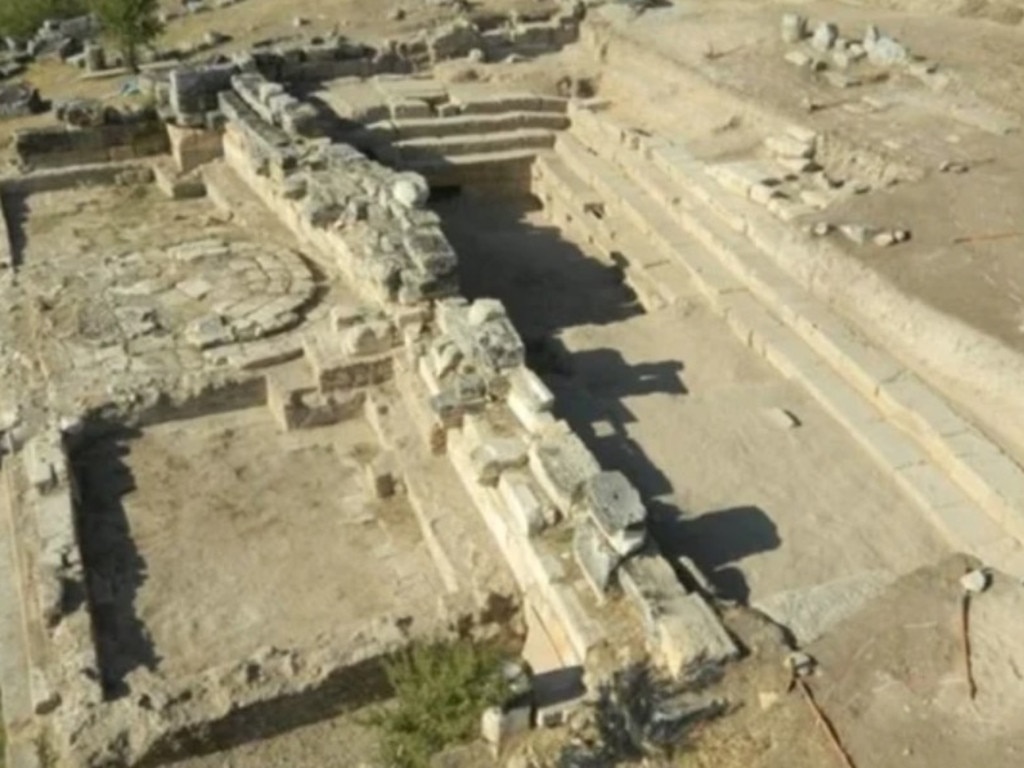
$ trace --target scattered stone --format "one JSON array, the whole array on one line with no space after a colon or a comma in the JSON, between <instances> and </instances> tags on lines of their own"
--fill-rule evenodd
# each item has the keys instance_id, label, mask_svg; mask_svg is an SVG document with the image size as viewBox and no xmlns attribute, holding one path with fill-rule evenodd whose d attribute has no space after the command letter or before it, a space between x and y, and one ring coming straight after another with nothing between
<instances>
[{"instance_id":1,"label":"scattered stone","mask_svg":"<svg viewBox=\"0 0 1024 768\"><path fill-rule=\"evenodd\" d=\"M406 17L406 11L400 7L396 7L389 12L387 17L389 21L393 21L395 22L404 20Z\"/></svg>"},{"instance_id":2,"label":"scattered stone","mask_svg":"<svg viewBox=\"0 0 1024 768\"><path fill-rule=\"evenodd\" d=\"M965 173L969 170L969 166L964 163L946 160L941 163L938 170L943 173L951 173L960 174Z\"/></svg>"},{"instance_id":3,"label":"scattered stone","mask_svg":"<svg viewBox=\"0 0 1024 768\"><path fill-rule=\"evenodd\" d=\"M867 53L868 60L873 64L881 66L888 66L905 63L909 59L909 54L906 48L892 38L883 36L878 38L869 46L865 40L865 49Z\"/></svg>"},{"instance_id":4,"label":"scattered stone","mask_svg":"<svg viewBox=\"0 0 1024 768\"><path fill-rule=\"evenodd\" d=\"M807 18L797 13L786 13L782 15L781 24L781 34L783 42L790 44L798 43L807 36Z\"/></svg>"},{"instance_id":5,"label":"scattered stone","mask_svg":"<svg viewBox=\"0 0 1024 768\"><path fill-rule=\"evenodd\" d=\"M414 174L405 174L392 185L392 196L402 206L409 209L422 208L429 196L429 187L424 177Z\"/></svg>"},{"instance_id":6,"label":"scattered stone","mask_svg":"<svg viewBox=\"0 0 1024 768\"><path fill-rule=\"evenodd\" d=\"M988 588L990 581L990 576L988 572L982 569L976 569L967 573L960 579L960 583L964 590L969 593L976 594L983 592Z\"/></svg>"},{"instance_id":7,"label":"scattered stone","mask_svg":"<svg viewBox=\"0 0 1024 768\"><path fill-rule=\"evenodd\" d=\"M810 231L814 236L821 237L827 236L832 230L832 226L829 222L819 221L810 226Z\"/></svg>"},{"instance_id":8,"label":"scattered stone","mask_svg":"<svg viewBox=\"0 0 1024 768\"><path fill-rule=\"evenodd\" d=\"M905 242L909 240L911 235L908 230L901 229L897 229L892 232L897 243L901 243Z\"/></svg>"},{"instance_id":9,"label":"scattered stone","mask_svg":"<svg viewBox=\"0 0 1024 768\"><path fill-rule=\"evenodd\" d=\"M838 29L835 24L827 22L822 22L816 28L811 40L811 45L816 49L820 51L828 51L833 47L838 37Z\"/></svg>"},{"instance_id":10,"label":"scattered stone","mask_svg":"<svg viewBox=\"0 0 1024 768\"><path fill-rule=\"evenodd\" d=\"M872 237L876 234L876 230L865 225L853 224L844 224L839 226L839 230L847 239L856 244L861 245L865 244Z\"/></svg>"},{"instance_id":11,"label":"scattered stone","mask_svg":"<svg viewBox=\"0 0 1024 768\"><path fill-rule=\"evenodd\" d=\"M300 28L309 25L310 23L309 19L299 16L293 17L292 25L296 28Z\"/></svg>"},{"instance_id":12,"label":"scattered stone","mask_svg":"<svg viewBox=\"0 0 1024 768\"><path fill-rule=\"evenodd\" d=\"M891 246L897 242L895 235L892 231L884 231L874 236L873 242L876 246L883 247Z\"/></svg>"},{"instance_id":13,"label":"scattered stone","mask_svg":"<svg viewBox=\"0 0 1024 768\"><path fill-rule=\"evenodd\" d=\"M787 134L780 136L770 136L765 141L765 145L770 152L779 157L788 158L808 159L814 156L815 150L814 138L808 141L801 140Z\"/></svg>"},{"instance_id":14,"label":"scattered stone","mask_svg":"<svg viewBox=\"0 0 1024 768\"><path fill-rule=\"evenodd\" d=\"M791 51L786 53L784 57L786 61L798 67L803 68L808 66L812 62L812 57L803 51Z\"/></svg>"},{"instance_id":15,"label":"scattered stone","mask_svg":"<svg viewBox=\"0 0 1024 768\"><path fill-rule=\"evenodd\" d=\"M809 675L815 670L816 662L814 658L805 652L796 651L787 655L784 662L786 667L799 677L803 677Z\"/></svg>"},{"instance_id":16,"label":"scattered stone","mask_svg":"<svg viewBox=\"0 0 1024 768\"><path fill-rule=\"evenodd\" d=\"M467 58L470 62L475 64L484 63L486 60L486 54L481 48L474 48L468 53Z\"/></svg>"},{"instance_id":17,"label":"scattered stone","mask_svg":"<svg viewBox=\"0 0 1024 768\"><path fill-rule=\"evenodd\" d=\"M834 87L844 89L859 86L862 82L861 78L843 72L829 71L823 74L827 82Z\"/></svg>"}]
</instances>

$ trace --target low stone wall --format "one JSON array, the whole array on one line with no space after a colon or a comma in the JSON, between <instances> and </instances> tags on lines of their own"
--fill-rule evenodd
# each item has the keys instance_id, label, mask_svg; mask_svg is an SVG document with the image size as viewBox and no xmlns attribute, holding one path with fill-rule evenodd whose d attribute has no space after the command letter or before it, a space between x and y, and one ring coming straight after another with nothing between
<instances>
[{"instance_id":1,"label":"low stone wall","mask_svg":"<svg viewBox=\"0 0 1024 768\"><path fill-rule=\"evenodd\" d=\"M82 186L101 186L119 184L144 184L153 182L153 172L148 166L130 163L105 163L86 165L77 165L40 171L22 176L11 176L0 179L0 197L6 195L21 196Z\"/></svg>"},{"instance_id":2,"label":"low stone wall","mask_svg":"<svg viewBox=\"0 0 1024 768\"><path fill-rule=\"evenodd\" d=\"M50 168L97 163L117 162L168 153L170 146L166 131L160 121L153 120L147 122L100 126L86 129L67 129L63 127L44 128L18 131L15 135L14 147L20 163L27 168Z\"/></svg>"}]
</instances>

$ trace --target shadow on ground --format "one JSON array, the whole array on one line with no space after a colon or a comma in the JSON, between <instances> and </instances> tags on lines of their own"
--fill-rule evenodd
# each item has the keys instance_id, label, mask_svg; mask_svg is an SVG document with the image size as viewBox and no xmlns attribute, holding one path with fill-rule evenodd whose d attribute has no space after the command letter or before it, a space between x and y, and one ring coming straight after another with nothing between
<instances>
[{"instance_id":1,"label":"shadow on ground","mask_svg":"<svg viewBox=\"0 0 1024 768\"><path fill-rule=\"evenodd\" d=\"M97 648L104 690L113 699L128 692L125 681L129 673L140 667L155 671L160 661L147 630L136 611L136 597L147 577L147 566L134 541L122 498L136 489L134 476L126 461L132 439L138 437L137 431L121 428L91 440L72 454L72 463L80 494L77 516L83 558L88 578L89 601L95 629Z\"/></svg>"},{"instance_id":2,"label":"shadow on ground","mask_svg":"<svg viewBox=\"0 0 1024 768\"><path fill-rule=\"evenodd\" d=\"M738 564L746 557L780 547L781 542L775 525L763 510L753 505L689 514L672 501L676 491L671 480L630 434L627 427L638 420L626 403L631 398L655 395L688 396L682 359L631 364L617 348L570 350L562 343L559 333L574 326L619 324L644 313L618 268L601 263L564 238L556 227L536 224L537 202L531 198L495 201L462 195L438 199L434 205L459 256L463 294L470 298L495 297L503 302L526 344L528 365L544 378L556 396L556 416L568 422L606 469L619 470L635 484L649 509L651 529L662 550L691 587L695 582L677 562L685 555L702 571L719 597L745 603L750 589Z\"/></svg>"}]
</instances>

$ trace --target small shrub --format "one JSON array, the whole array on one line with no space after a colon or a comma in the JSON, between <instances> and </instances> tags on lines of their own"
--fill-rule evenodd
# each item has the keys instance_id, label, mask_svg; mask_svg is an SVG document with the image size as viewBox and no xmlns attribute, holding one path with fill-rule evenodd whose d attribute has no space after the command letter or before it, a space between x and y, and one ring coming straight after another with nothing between
<instances>
[{"instance_id":1,"label":"small shrub","mask_svg":"<svg viewBox=\"0 0 1024 768\"><path fill-rule=\"evenodd\" d=\"M389 768L427 768L431 756L452 745L468 741L478 735L480 718L485 708L502 703L507 689L501 670L502 655L495 649L477 646L464 639L451 644L441 643L416 645L387 662L386 673L395 694L395 701L369 718L369 724L379 729L381 760Z\"/></svg>"}]
</instances>

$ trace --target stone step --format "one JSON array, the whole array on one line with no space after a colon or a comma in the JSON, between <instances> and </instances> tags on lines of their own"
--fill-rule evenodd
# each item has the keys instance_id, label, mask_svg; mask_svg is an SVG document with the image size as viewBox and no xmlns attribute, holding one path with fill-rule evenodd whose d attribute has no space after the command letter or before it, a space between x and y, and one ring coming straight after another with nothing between
<instances>
[{"instance_id":1,"label":"stone step","mask_svg":"<svg viewBox=\"0 0 1024 768\"><path fill-rule=\"evenodd\" d=\"M508 132L525 129L538 129L552 131L564 130L569 124L569 118L561 113L516 111L496 114L460 115L449 117L409 118L373 123L367 127L372 130L381 130L397 140L406 140Z\"/></svg>"},{"instance_id":2,"label":"stone step","mask_svg":"<svg viewBox=\"0 0 1024 768\"><path fill-rule=\"evenodd\" d=\"M680 212L679 217L726 261L756 295L853 386L919 443L922 449L994 519L1019 540L1024 540L1024 470L962 416L914 372L908 370L885 350L870 342L815 299L755 244L734 230L738 219L746 230L753 219L762 218L761 225L769 229L787 227L751 203L723 194L714 179L696 171L693 159L679 153L669 156L655 147L645 168L643 155L634 151L622 167L631 169L635 179L669 188L671 197L652 195L663 206ZM659 161L675 173L666 175L653 166ZM706 215L709 210L718 217L718 221Z\"/></svg>"},{"instance_id":3,"label":"stone step","mask_svg":"<svg viewBox=\"0 0 1024 768\"><path fill-rule=\"evenodd\" d=\"M432 137L398 141L393 144L399 160L404 163L408 161L436 158L451 158L461 156L516 150L540 150L554 146L555 134L551 131L539 129L519 129L519 130L480 134L474 134L436 138Z\"/></svg>"},{"instance_id":4,"label":"stone step","mask_svg":"<svg viewBox=\"0 0 1024 768\"><path fill-rule=\"evenodd\" d=\"M713 198L715 181L706 176L691 155L668 145L633 149L616 142L622 133L589 131L588 136L597 143L596 152L568 133L559 136L555 150L567 169L602 197L607 214L621 216L642 231L648 242L688 268L690 276L740 339L760 353L785 375L799 381L927 513L955 547L978 553L991 552L993 521L1005 526L1005 516L996 515L981 493L934 456L916 432L906 426L880 398L882 391L895 389L889 381L913 376L889 356L862 338L820 304L732 227L716 209L710 217L706 197ZM930 423L945 420L945 430L971 429L951 412L938 412L938 397L904 385L898 392L903 402L915 398L929 401ZM999 555L1004 566L1020 570L1017 546ZM678 170L675 176L666 173L647 156ZM996 458L986 454L994 473ZM946 480L939 489L936 475ZM690 189L680 179L694 184ZM981 443L972 448L981 453Z\"/></svg>"}]
</instances>

